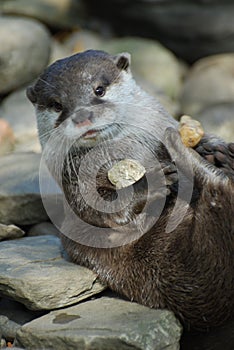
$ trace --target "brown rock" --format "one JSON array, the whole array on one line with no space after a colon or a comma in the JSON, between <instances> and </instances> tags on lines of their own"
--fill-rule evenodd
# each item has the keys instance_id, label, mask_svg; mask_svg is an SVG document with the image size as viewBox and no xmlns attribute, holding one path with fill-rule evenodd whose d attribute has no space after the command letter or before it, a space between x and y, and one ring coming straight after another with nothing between
<instances>
[{"instance_id":1,"label":"brown rock","mask_svg":"<svg viewBox=\"0 0 234 350\"><path fill-rule=\"evenodd\" d=\"M13 131L8 122L2 118L0 118L0 156L8 153L12 151L14 147L15 141L15 139Z\"/></svg>"}]
</instances>

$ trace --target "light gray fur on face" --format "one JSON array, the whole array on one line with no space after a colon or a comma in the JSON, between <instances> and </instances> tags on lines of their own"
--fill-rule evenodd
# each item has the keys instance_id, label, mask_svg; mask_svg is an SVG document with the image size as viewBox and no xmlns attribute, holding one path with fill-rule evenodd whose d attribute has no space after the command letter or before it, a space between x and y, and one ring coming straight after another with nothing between
<instances>
[{"instance_id":1,"label":"light gray fur on face","mask_svg":"<svg viewBox=\"0 0 234 350\"><path fill-rule=\"evenodd\" d=\"M164 133L166 128L171 126L175 127L177 123L173 118L169 116L159 103L140 88L132 77L130 69L130 58L129 54L120 54L116 56L112 56L99 51L88 51L77 55L77 62L73 58L74 64L64 60L61 65L57 64L50 66L45 74L40 77L28 97L34 104L36 111L39 135L42 147L43 147L58 125L63 129L64 137L76 140L77 144L83 147L92 147L98 142L106 138L111 138L116 136L116 132L126 135L131 131L132 127L137 127L140 134L140 130L151 132L160 139L163 139ZM62 104L63 110L57 111L50 107L48 93ZM94 95L94 88L103 85L102 77L107 82L105 87L106 91L104 97L98 97ZM93 130L97 130L95 137L83 137ZM84 110L91 115L90 120L84 120ZM118 130L111 127L118 124ZM79 121L74 124L74 117ZM64 117L64 111L67 111Z\"/></svg>"},{"instance_id":2,"label":"light gray fur on face","mask_svg":"<svg viewBox=\"0 0 234 350\"><path fill-rule=\"evenodd\" d=\"M43 149L50 137L53 133L55 124L57 119L58 119L59 113L54 112L47 110L49 109L41 110L37 108L39 107L35 106L35 108L37 119L37 125L39 138L42 148Z\"/></svg>"}]
</instances>

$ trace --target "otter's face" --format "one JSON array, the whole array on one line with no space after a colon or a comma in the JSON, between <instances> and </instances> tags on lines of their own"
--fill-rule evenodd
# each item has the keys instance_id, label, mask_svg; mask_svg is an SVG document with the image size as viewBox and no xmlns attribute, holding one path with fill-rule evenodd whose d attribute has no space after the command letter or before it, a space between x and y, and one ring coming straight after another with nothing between
<instances>
[{"instance_id":1,"label":"otter's face","mask_svg":"<svg viewBox=\"0 0 234 350\"><path fill-rule=\"evenodd\" d=\"M125 53L113 56L101 51L90 50L58 61L48 67L45 71L38 79L34 86L27 88L27 94L28 98L34 105L36 110L39 134L40 141L43 147L56 128L61 128L63 136L69 139L75 140L78 146L87 147L92 147L98 142L114 136L119 133L118 123L127 94L130 102L133 95L131 91L134 83L129 69L130 61L130 55Z\"/></svg>"}]
</instances>

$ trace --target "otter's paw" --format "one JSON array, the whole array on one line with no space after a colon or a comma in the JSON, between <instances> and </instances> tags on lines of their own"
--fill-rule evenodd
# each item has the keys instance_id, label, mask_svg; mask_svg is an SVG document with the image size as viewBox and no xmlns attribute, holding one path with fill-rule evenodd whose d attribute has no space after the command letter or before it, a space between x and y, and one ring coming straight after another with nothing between
<instances>
[{"instance_id":1,"label":"otter's paw","mask_svg":"<svg viewBox=\"0 0 234 350\"><path fill-rule=\"evenodd\" d=\"M211 135L205 135L199 143L194 149L200 156L219 169L220 169L234 181L234 143L227 143L215 136Z\"/></svg>"},{"instance_id":2,"label":"otter's paw","mask_svg":"<svg viewBox=\"0 0 234 350\"><path fill-rule=\"evenodd\" d=\"M186 174L186 176L191 177L193 174L193 165L192 167L193 161L191 155L192 150L184 145L181 139L180 135L178 131L170 127L166 129L165 136L165 145L169 153L173 163L174 163L177 169L180 173Z\"/></svg>"},{"instance_id":3,"label":"otter's paw","mask_svg":"<svg viewBox=\"0 0 234 350\"><path fill-rule=\"evenodd\" d=\"M188 147L192 148L196 146L204 135L204 131L199 121L193 119L189 116L185 115L183 115L180 120L179 132L181 137L181 139L185 146Z\"/></svg>"},{"instance_id":4,"label":"otter's paw","mask_svg":"<svg viewBox=\"0 0 234 350\"><path fill-rule=\"evenodd\" d=\"M169 153L172 157L172 158L176 157L176 155L180 157L186 152L186 148L183 142L182 141L179 131L171 127L170 127L166 129L165 134L165 145Z\"/></svg>"}]
</instances>

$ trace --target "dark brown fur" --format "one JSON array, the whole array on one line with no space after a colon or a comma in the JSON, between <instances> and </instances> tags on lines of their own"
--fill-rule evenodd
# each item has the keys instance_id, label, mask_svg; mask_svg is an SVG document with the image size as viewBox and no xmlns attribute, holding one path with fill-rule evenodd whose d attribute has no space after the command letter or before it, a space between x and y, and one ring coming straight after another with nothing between
<instances>
[{"instance_id":1,"label":"dark brown fur","mask_svg":"<svg viewBox=\"0 0 234 350\"><path fill-rule=\"evenodd\" d=\"M187 327L205 330L211 327L220 325L233 315L234 309L234 209L234 183L221 172L216 174L213 182L206 173L205 169L211 167L191 150L186 150L180 141L178 135L171 130L171 146L180 158L188 164L192 164L195 174L195 184L193 201L182 223L172 232L166 233L165 228L176 200L172 193L168 196L167 205L155 226L140 239L128 245L117 248L108 249L94 248L81 245L63 235L62 242L72 261L85 266L97 272L101 280L112 289L134 301L155 308L167 308L173 311ZM101 187L105 187L104 182Z\"/></svg>"}]
</instances>

